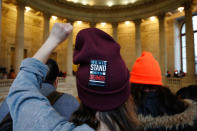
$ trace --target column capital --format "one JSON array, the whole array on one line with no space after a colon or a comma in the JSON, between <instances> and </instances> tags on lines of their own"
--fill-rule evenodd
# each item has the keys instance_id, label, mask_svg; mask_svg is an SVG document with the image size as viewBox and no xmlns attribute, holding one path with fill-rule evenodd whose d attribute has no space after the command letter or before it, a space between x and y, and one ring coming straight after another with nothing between
<instances>
[{"instance_id":1,"label":"column capital","mask_svg":"<svg viewBox=\"0 0 197 131\"><path fill-rule=\"evenodd\" d=\"M142 21L140 20L142 19L136 19L132 21L136 24L134 25L140 25Z\"/></svg>"},{"instance_id":2,"label":"column capital","mask_svg":"<svg viewBox=\"0 0 197 131\"><path fill-rule=\"evenodd\" d=\"M89 22L89 24L91 28L95 28L96 26L96 22Z\"/></svg>"},{"instance_id":3,"label":"column capital","mask_svg":"<svg viewBox=\"0 0 197 131\"><path fill-rule=\"evenodd\" d=\"M72 26L74 24L75 20L71 19L67 19L67 23L70 23Z\"/></svg>"},{"instance_id":4,"label":"column capital","mask_svg":"<svg viewBox=\"0 0 197 131\"><path fill-rule=\"evenodd\" d=\"M158 19L161 20L165 19L166 14L164 13L157 15Z\"/></svg>"},{"instance_id":5,"label":"column capital","mask_svg":"<svg viewBox=\"0 0 197 131\"><path fill-rule=\"evenodd\" d=\"M21 3L17 3L16 5L17 9L24 10L25 8L25 4L20 2Z\"/></svg>"},{"instance_id":6,"label":"column capital","mask_svg":"<svg viewBox=\"0 0 197 131\"><path fill-rule=\"evenodd\" d=\"M49 19L50 19L51 15L50 13L44 12L42 13L44 18Z\"/></svg>"},{"instance_id":7,"label":"column capital","mask_svg":"<svg viewBox=\"0 0 197 131\"><path fill-rule=\"evenodd\" d=\"M192 4L193 0L188 0L185 2L184 9L184 10L188 10L188 9L192 8Z\"/></svg>"},{"instance_id":8,"label":"column capital","mask_svg":"<svg viewBox=\"0 0 197 131\"><path fill-rule=\"evenodd\" d=\"M114 23L110 23L112 24L112 28L117 28L118 24L118 22L112 22Z\"/></svg>"}]
</instances>

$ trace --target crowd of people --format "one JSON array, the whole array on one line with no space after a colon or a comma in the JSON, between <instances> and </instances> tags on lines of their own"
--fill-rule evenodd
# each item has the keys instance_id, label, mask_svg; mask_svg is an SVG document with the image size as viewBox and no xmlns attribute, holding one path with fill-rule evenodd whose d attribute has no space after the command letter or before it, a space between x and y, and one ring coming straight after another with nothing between
<instances>
[{"instance_id":1,"label":"crowd of people","mask_svg":"<svg viewBox=\"0 0 197 131\"><path fill-rule=\"evenodd\" d=\"M166 77L172 77L181 78L186 76L186 73L181 70L180 71L176 70L174 71L173 76L169 70L167 70L166 75Z\"/></svg>"},{"instance_id":2,"label":"crowd of people","mask_svg":"<svg viewBox=\"0 0 197 131\"><path fill-rule=\"evenodd\" d=\"M16 75L15 71L12 67L9 72L10 73L8 73L6 68L4 67L0 67L0 79L15 79ZM66 72L59 71L58 77L62 77L66 78Z\"/></svg>"},{"instance_id":3,"label":"crowd of people","mask_svg":"<svg viewBox=\"0 0 197 131\"><path fill-rule=\"evenodd\" d=\"M73 58L74 64L79 65L78 71L76 73L76 80L78 95L78 101L73 96L66 94L62 94L56 91L57 83L56 79L58 75L59 70L56 62L48 58L54 49L67 38L72 29L72 25L66 24L56 23L53 28L47 40L32 58L27 58L21 63L20 70L10 89L8 96L0 108L0 127L5 129L7 120L4 116L8 116L12 120L11 129L18 131L47 131L51 130L56 131L91 131L95 130L100 131L162 131L197 131L197 126L196 122L197 118L197 106L194 98L188 97L181 91L176 95L171 92L169 88L163 86L160 66L150 52L143 52L141 56L136 60L130 72L127 68L120 54L120 46L113 38L106 33L96 28L90 28L81 30L78 34L76 40Z\"/></svg>"},{"instance_id":4,"label":"crowd of people","mask_svg":"<svg viewBox=\"0 0 197 131\"><path fill-rule=\"evenodd\" d=\"M7 68L1 67L0 70L0 79L15 79L16 75L14 70L12 67L9 72L9 74L6 69Z\"/></svg>"}]
</instances>

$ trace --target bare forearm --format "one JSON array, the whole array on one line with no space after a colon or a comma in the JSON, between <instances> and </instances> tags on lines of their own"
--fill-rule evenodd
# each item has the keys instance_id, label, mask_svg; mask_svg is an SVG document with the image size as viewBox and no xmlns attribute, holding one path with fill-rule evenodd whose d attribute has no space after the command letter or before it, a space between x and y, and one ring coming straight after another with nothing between
<instances>
[{"instance_id":1,"label":"bare forearm","mask_svg":"<svg viewBox=\"0 0 197 131\"><path fill-rule=\"evenodd\" d=\"M42 46L36 53L36 54L32 57L40 61L45 64L53 50L58 46L58 44L56 40L50 37L49 37Z\"/></svg>"},{"instance_id":2,"label":"bare forearm","mask_svg":"<svg viewBox=\"0 0 197 131\"><path fill-rule=\"evenodd\" d=\"M68 36L71 32L73 27L72 26L70 23L65 24L61 23L55 23L49 36L45 43L43 44L41 48L37 51L33 57L34 58L40 61L45 64L53 50L61 43L66 39L67 39Z\"/></svg>"}]
</instances>

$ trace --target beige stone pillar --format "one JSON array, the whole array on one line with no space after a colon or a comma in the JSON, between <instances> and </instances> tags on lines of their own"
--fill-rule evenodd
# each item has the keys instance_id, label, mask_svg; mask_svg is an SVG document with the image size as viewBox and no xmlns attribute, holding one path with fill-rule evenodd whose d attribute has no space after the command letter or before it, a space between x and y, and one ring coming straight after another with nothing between
<instances>
[{"instance_id":1,"label":"beige stone pillar","mask_svg":"<svg viewBox=\"0 0 197 131\"><path fill-rule=\"evenodd\" d=\"M91 22L89 23L90 27L91 28L96 28L96 22Z\"/></svg>"},{"instance_id":2,"label":"beige stone pillar","mask_svg":"<svg viewBox=\"0 0 197 131\"><path fill-rule=\"evenodd\" d=\"M73 62L73 31L72 31L69 36L68 39L67 55L67 75L69 76L73 76L73 72L72 74L73 70L73 66L72 68ZM73 25L74 22L72 21L67 21Z\"/></svg>"},{"instance_id":3,"label":"beige stone pillar","mask_svg":"<svg viewBox=\"0 0 197 131\"><path fill-rule=\"evenodd\" d=\"M185 16L186 32L186 53L187 69L187 76L193 76L195 73L195 60L194 45L194 36L193 31L192 16L192 3L191 1L193 0L188 0L188 1L185 5Z\"/></svg>"},{"instance_id":4,"label":"beige stone pillar","mask_svg":"<svg viewBox=\"0 0 197 131\"><path fill-rule=\"evenodd\" d=\"M23 60L24 56L24 6L25 5L21 4L17 6L17 15L16 30L16 34L15 49L15 67L14 67L16 72L18 73L21 61Z\"/></svg>"},{"instance_id":5,"label":"beige stone pillar","mask_svg":"<svg viewBox=\"0 0 197 131\"><path fill-rule=\"evenodd\" d=\"M2 49L3 49L2 45L3 43L1 41L1 36L2 38L1 31L2 33L1 29L2 31L1 27L2 23L1 25L2 21L1 23L2 19L1 20L2 12L2 0L0 0L0 66L2 66L2 60L3 62L2 55L3 57L2 51L3 53Z\"/></svg>"},{"instance_id":6,"label":"beige stone pillar","mask_svg":"<svg viewBox=\"0 0 197 131\"><path fill-rule=\"evenodd\" d=\"M160 58L159 61L161 69L162 75L164 76L167 70L167 55L166 48L165 33L165 14L162 14L158 16L159 22L159 54Z\"/></svg>"},{"instance_id":7,"label":"beige stone pillar","mask_svg":"<svg viewBox=\"0 0 197 131\"><path fill-rule=\"evenodd\" d=\"M113 33L113 39L116 41L118 41L118 32L117 31L118 27L118 23L112 23Z\"/></svg>"},{"instance_id":8,"label":"beige stone pillar","mask_svg":"<svg viewBox=\"0 0 197 131\"><path fill-rule=\"evenodd\" d=\"M136 55L136 59L141 56L141 35L140 31L141 19L137 19L139 20L134 20L135 26L135 45Z\"/></svg>"},{"instance_id":9,"label":"beige stone pillar","mask_svg":"<svg viewBox=\"0 0 197 131\"><path fill-rule=\"evenodd\" d=\"M44 41L48 38L49 34L49 30L50 20L50 14L45 13L43 14L44 20L44 24L43 28L44 26L43 37L43 41Z\"/></svg>"}]
</instances>

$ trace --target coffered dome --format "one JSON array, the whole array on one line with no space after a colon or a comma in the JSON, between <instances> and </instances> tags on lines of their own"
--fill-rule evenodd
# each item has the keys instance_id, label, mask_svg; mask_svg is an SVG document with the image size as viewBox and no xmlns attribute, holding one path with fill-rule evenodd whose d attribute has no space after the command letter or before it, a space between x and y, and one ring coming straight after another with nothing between
<instances>
[{"instance_id":1,"label":"coffered dome","mask_svg":"<svg viewBox=\"0 0 197 131\"><path fill-rule=\"evenodd\" d=\"M99 22L103 21L108 22L119 22L129 20L133 20L145 18L152 16L163 14L169 11L171 11L183 5L187 0L14 0L17 2L25 3L24 4L42 12L47 13L51 15L55 15L59 17L68 18L73 21L78 20L86 21L91 22Z\"/></svg>"}]
</instances>

